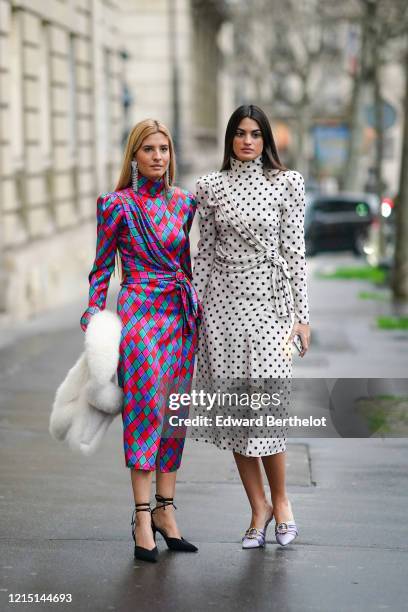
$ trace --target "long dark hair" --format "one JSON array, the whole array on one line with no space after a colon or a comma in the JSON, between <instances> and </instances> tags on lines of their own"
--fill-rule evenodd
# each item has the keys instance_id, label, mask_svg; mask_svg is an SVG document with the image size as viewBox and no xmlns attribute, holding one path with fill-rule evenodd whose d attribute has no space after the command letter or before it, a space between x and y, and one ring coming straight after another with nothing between
<instances>
[{"instance_id":1,"label":"long dark hair","mask_svg":"<svg viewBox=\"0 0 408 612\"><path fill-rule=\"evenodd\" d=\"M247 117L252 119L257 122L262 133L263 141L262 161L265 170L274 170L272 169L284 170L288 169L282 163L279 156L268 118L262 109L255 105L242 105L233 112L228 122L225 137L224 157L222 165L221 171L231 169L230 159L233 154L233 140L240 122Z\"/></svg>"}]
</instances>

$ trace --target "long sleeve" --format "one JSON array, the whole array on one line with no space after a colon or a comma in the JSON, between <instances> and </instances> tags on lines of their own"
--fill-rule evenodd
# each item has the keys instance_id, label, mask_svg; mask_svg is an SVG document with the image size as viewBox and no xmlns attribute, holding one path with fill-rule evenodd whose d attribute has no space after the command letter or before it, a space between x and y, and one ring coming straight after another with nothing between
<instances>
[{"instance_id":1,"label":"long sleeve","mask_svg":"<svg viewBox=\"0 0 408 612\"><path fill-rule=\"evenodd\" d=\"M281 216L281 226L280 237L281 253L287 262L291 275L290 282L294 299L295 315L295 321L305 324L309 323L309 310L306 277L306 265L304 232L305 198L304 177L297 171L287 171L287 185L284 194Z\"/></svg>"},{"instance_id":2,"label":"long sleeve","mask_svg":"<svg viewBox=\"0 0 408 612\"><path fill-rule=\"evenodd\" d=\"M188 219L185 225L186 240L185 247L180 257L180 264L182 268L190 280L192 280L192 269L191 265L190 244L189 235L195 214L197 205L195 197L190 193L188 194L189 210Z\"/></svg>"},{"instance_id":3,"label":"long sleeve","mask_svg":"<svg viewBox=\"0 0 408 612\"><path fill-rule=\"evenodd\" d=\"M200 239L198 245L198 252L194 262L194 266L193 275L194 283L200 302L203 302L206 290L210 277L215 256L216 230L215 217L216 203L210 187L202 178L197 183L197 209L199 216L199 225Z\"/></svg>"},{"instance_id":4,"label":"long sleeve","mask_svg":"<svg viewBox=\"0 0 408 612\"><path fill-rule=\"evenodd\" d=\"M89 302L88 307L81 317L80 324L84 332L93 314L105 308L107 293L111 276L115 265L115 255L117 247L119 228L122 218L122 210L120 204L115 201L115 193L101 195L97 201L97 233L96 254L93 266L88 278L90 287L89 292Z\"/></svg>"}]
</instances>

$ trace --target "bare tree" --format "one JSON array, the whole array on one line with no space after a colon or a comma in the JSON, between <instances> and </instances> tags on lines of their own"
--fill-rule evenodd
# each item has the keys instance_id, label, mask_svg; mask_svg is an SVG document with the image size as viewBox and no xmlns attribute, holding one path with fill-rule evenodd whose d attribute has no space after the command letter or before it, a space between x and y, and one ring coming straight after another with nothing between
<instances>
[{"instance_id":1,"label":"bare tree","mask_svg":"<svg viewBox=\"0 0 408 612\"><path fill-rule=\"evenodd\" d=\"M234 19L236 34L236 80L238 84L237 100L242 103L255 99L272 114L275 119L282 118L293 126L296 136L296 145L293 149L294 158L293 163L301 171L308 175L309 144L308 140L313 117L317 109L322 113L318 92L321 85L318 76L324 72L322 65L330 72L339 57L339 50L333 42L335 34L329 21L325 20L324 5L326 0L309 0L301 3L295 0L253 0L249 2L240 2L235 6Z\"/></svg>"},{"instance_id":2,"label":"bare tree","mask_svg":"<svg viewBox=\"0 0 408 612\"><path fill-rule=\"evenodd\" d=\"M360 32L359 40L360 47L356 53L356 63L352 74L350 75L353 80L353 84L352 93L349 106L349 135L347 157L341 181L341 185L343 189L347 188L351 191L356 191L361 187L359 176L359 159L361 152L361 144L363 140L363 134L365 125L364 106L367 100L367 95L368 83L370 79L370 71L372 64L372 56L370 52L370 21L361 10L363 6L361 2L354 2L350 4L348 13L346 17L348 23L358 27Z\"/></svg>"},{"instance_id":3,"label":"bare tree","mask_svg":"<svg viewBox=\"0 0 408 612\"><path fill-rule=\"evenodd\" d=\"M322 14L319 10L321 2L300 3L290 0L284 5L278 0L273 3L273 18L274 34L269 52L271 67L272 91L275 102L283 107L283 113L287 113L293 117L296 130L296 141L294 165L303 173L308 173L308 137L310 133L317 95L316 87L318 82L315 74L322 70L322 62L332 55L333 48L328 44L328 40L325 36L324 23L321 18Z\"/></svg>"},{"instance_id":4,"label":"bare tree","mask_svg":"<svg viewBox=\"0 0 408 612\"><path fill-rule=\"evenodd\" d=\"M373 169L373 182L371 186L381 203L384 193L385 185L383 175L384 141L385 132L384 119L384 101L382 89L382 76L385 65L390 62L398 64L401 60L401 56L395 43L400 40L407 25L407 6L404 0L390 0L383 2L376 0L358 0L358 12L353 20L358 23L361 31L361 45L359 57L359 66L354 83L350 117L350 135L348 157L343 177L342 186L352 190L358 190L361 186L357 170L359 165L360 144L366 122L364 114L364 105L371 104L374 110L373 115L373 126L376 133ZM385 219L380 215L379 251L378 256L381 261L385 253Z\"/></svg>"}]
</instances>

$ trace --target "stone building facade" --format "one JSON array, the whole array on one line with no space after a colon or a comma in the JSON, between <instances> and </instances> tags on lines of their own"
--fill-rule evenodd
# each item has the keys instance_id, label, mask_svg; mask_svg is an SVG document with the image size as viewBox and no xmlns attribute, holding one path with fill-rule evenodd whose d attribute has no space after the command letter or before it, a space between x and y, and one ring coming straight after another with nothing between
<instances>
[{"instance_id":1,"label":"stone building facade","mask_svg":"<svg viewBox=\"0 0 408 612\"><path fill-rule=\"evenodd\" d=\"M119 162L119 131L121 112L119 83L120 63L118 29L114 17L118 8L116 2L84 0L14 1L0 0L1 83L0 94L1 218L0 237L1 310L17 320L67 301L78 295L78 274L89 265L89 246L94 241L89 220L95 217L95 191L106 189Z\"/></svg>"},{"instance_id":2,"label":"stone building facade","mask_svg":"<svg viewBox=\"0 0 408 612\"><path fill-rule=\"evenodd\" d=\"M228 20L227 4L221 0L154 0L140 1L128 0L123 4L126 15L123 26L128 54L126 77L133 99L129 116L133 123L147 116L158 118L171 127L177 150L180 171L182 175L208 164L208 157L214 154L219 144L219 124L222 119L222 93L226 89L220 81L223 75L224 59L223 47L219 41L223 26Z\"/></svg>"},{"instance_id":3,"label":"stone building facade","mask_svg":"<svg viewBox=\"0 0 408 612\"><path fill-rule=\"evenodd\" d=\"M95 236L95 204L98 193L113 190L119 173L125 136L132 124L147 116L156 116L165 122L175 134L184 170L193 170L196 165L195 151L203 149L203 143L211 150L217 143L218 106L216 88L219 70L217 35L225 16L224 2L189 0L0 0L0 317L3 321L18 320L87 295L87 276L94 256Z\"/></svg>"}]
</instances>

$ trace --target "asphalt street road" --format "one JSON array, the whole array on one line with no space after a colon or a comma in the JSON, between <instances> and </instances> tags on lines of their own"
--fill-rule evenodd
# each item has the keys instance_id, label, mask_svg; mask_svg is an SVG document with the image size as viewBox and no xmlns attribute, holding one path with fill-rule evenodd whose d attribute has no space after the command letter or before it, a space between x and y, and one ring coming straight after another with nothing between
<instances>
[{"instance_id":1,"label":"asphalt street road","mask_svg":"<svg viewBox=\"0 0 408 612\"><path fill-rule=\"evenodd\" d=\"M179 524L185 537L200 546L194 555L171 553L159 537L160 560L155 566L134 561L130 527L132 504L129 473L124 464L120 418L115 419L97 454L85 459L49 437L48 418L55 390L82 349L82 334L78 324L81 306L75 305L45 315L17 329L4 330L0 355L0 610L20 609L9 601L12 594L72 593L72 603L19 604L26 610L124 611L149 611L156 608L184 611L196 610L322 612L407 610L408 532L406 513L408 498L408 440L403 438L381 439L291 438L288 453L288 488L300 534L295 543L283 549L276 544L271 524L265 550L242 550L239 542L249 522L248 505L230 454L207 445L188 441L178 481L176 505ZM314 269L331 261L317 258L310 267L313 346L305 359L296 359L295 376L328 378L362 376L401 378L406 374L407 338L400 333L377 331L373 323L379 304L362 305L356 297L359 285L314 279Z\"/></svg>"}]
</instances>

